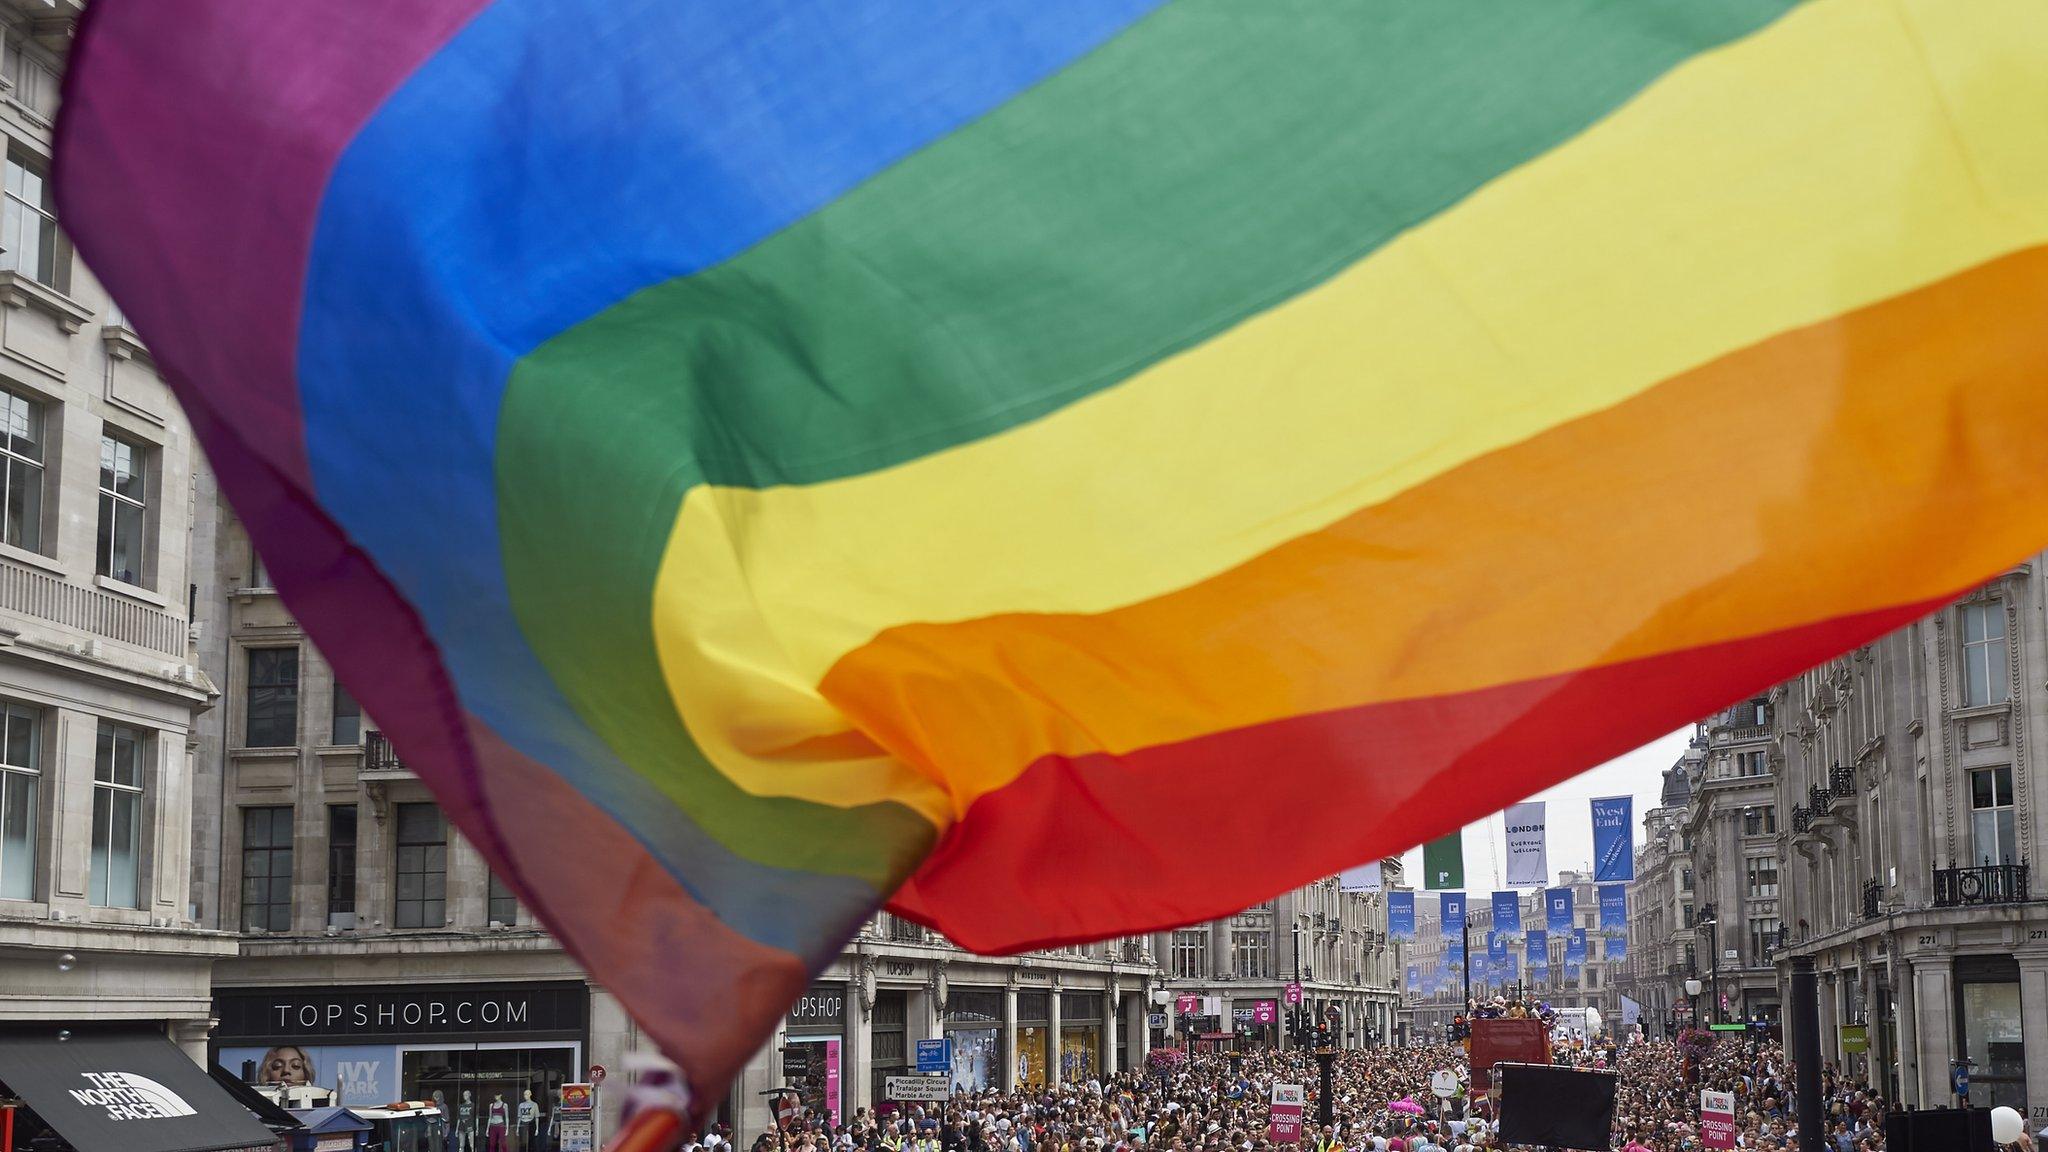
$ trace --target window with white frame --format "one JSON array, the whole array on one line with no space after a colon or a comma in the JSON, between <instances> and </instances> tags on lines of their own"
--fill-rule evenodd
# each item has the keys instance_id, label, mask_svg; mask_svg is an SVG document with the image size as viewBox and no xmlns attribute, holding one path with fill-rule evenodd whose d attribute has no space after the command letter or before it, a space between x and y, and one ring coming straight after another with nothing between
<instances>
[{"instance_id":1,"label":"window with white frame","mask_svg":"<svg viewBox=\"0 0 2048 1152\"><path fill-rule=\"evenodd\" d=\"M1972 821L1971 864L2009 864L2017 861L2017 845L2015 835L2011 768L2006 766L1973 770L1970 774Z\"/></svg>"},{"instance_id":2,"label":"window with white frame","mask_svg":"<svg viewBox=\"0 0 2048 1152\"><path fill-rule=\"evenodd\" d=\"M62 239L56 224L54 192L41 162L16 149L8 149L5 163L4 206L0 206L0 271L14 271L59 291L66 290Z\"/></svg>"},{"instance_id":3,"label":"window with white frame","mask_svg":"<svg viewBox=\"0 0 2048 1152\"><path fill-rule=\"evenodd\" d=\"M0 390L0 473L0 539L11 546L39 552L44 486L44 416L42 404L14 392Z\"/></svg>"},{"instance_id":4,"label":"window with white frame","mask_svg":"<svg viewBox=\"0 0 2048 1152\"><path fill-rule=\"evenodd\" d=\"M2005 702L2009 697L2005 617L2001 604L1991 601L1965 605L1961 610L1963 650L1962 670L1963 702L1965 706L1979 706Z\"/></svg>"},{"instance_id":5,"label":"window with white frame","mask_svg":"<svg viewBox=\"0 0 2048 1152\"><path fill-rule=\"evenodd\" d=\"M1775 898L1779 893L1778 862L1774 856L1754 856L1746 859L1747 896L1754 899Z\"/></svg>"},{"instance_id":6,"label":"window with white frame","mask_svg":"<svg viewBox=\"0 0 2048 1152\"><path fill-rule=\"evenodd\" d=\"M24 704L9 702L0 708L0 899L29 900L34 898L40 783L40 714Z\"/></svg>"},{"instance_id":7,"label":"window with white frame","mask_svg":"<svg viewBox=\"0 0 2048 1152\"><path fill-rule=\"evenodd\" d=\"M1172 972L1175 979L1202 979L1207 977L1208 933L1206 929L1183 929L1174 931L1172 942Z\"/></svg>"},{"instance_id":8,"label":"window with white frame","mask_svg":"<svg viewBox=\"0 0 2048 1152\"><path fill-rule=\"evenodd\" d=\"M89 886L90 903L98 907L139 908L141 841L141 813L144 785L143 765L147 739L139 729L102 720L98 728L93 805L93 832Z\"/></svg>"},{"instance_id":9,"label":"window with white frame","mask_svg":"<svg viewBox=\"0 0 2048 1152\"><path fill-rule=\"evenodd\" d=\"M1272 977L1272 952L1270 931L1262 929L1233 929L1231 935L1234 970L1237 977L1244 978L1266 979Z\"/></svg>"},{"instance_id":10,"label":"window with white frame","mask_svg":"<svg viewBox=\"0 0 2048 1152\"><path fill-rule=\"evenodd\" d=\"M1757 917L1748 920L1750 965L1755 966L1767 966L1770 962L1771 950L1782 924L1778 917Z\"/></svg>"},{"instance_id":11,"label":"window with white frame","mask_svg":"<svg viewBox=\"0 0 2048 1152\"><path fill-rule=\"evenodd\" d=\"M110 579L140 586L144 580L144 554L147 496L144 469L148 449L116 436L103 433L100 450L99 518L97 572Z\"/></svg>"}]
</instances>

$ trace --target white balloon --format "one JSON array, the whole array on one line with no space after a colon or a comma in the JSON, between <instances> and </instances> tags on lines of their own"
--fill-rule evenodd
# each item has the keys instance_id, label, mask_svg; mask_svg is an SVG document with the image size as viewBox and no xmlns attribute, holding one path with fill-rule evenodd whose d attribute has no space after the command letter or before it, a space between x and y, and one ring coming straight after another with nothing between
<instances>
[{"instance_id":1,"label":"white balloon","mask_svg":"<svg viewBox=\"0 0 2048 1152\"><path fill-rule=\"evenodd\" d=\"M2024 1133L2024 1122L2020 1113L2011 1107L2002 1106L1992 1109L1990 1118L1992 1137L1997 1144L2009 1144L2018 1141Z\"/></svg>"}]
</instances>

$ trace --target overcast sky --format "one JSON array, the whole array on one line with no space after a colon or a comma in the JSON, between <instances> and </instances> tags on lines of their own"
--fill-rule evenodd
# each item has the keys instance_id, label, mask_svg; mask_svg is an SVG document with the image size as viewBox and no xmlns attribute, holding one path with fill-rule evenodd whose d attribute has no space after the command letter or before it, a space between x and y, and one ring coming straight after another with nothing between
<instances>
[{"instance_id":1,"label":"overcast sky","mask_svg":"<svg viewBox=\"0 0 2048 1152\"><path fill-rule=\"evenodd\" d=\"M1633 833L1640 846L1642 814L1658 804L1663 772L1677 761L1691 735L1690 725L1536 795L1546 801L1549 880L1561 869L1590 870L1592 839L1589 801L1598 796L1635 795ZM1501 819L1496 815L1466 828L1464 838L1467 891L1486 892L1503 887L1505 852ZM1412 887L1422 889L1421 852L1419 847L1404 854L1405 876Z\"/></svg>"}]
</instances>

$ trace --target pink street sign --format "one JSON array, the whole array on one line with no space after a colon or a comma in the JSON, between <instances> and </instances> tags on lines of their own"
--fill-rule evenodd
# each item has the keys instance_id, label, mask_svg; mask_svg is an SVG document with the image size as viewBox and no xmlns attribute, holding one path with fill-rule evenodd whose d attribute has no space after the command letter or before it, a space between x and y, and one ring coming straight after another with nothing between
<instances>
[{"instance_id":1,"label":"pink street sign","mask_svg":"<svg viewBox=\"0 0 2048 1152\"><path fill-rule=\"evenodd\" d=\"M1303 986L1297 982L1291 982L1286 985L1285 993L1286 1001L1289 1005L1299 1005L1303 999Z\"/></svg>"}]
</instances>

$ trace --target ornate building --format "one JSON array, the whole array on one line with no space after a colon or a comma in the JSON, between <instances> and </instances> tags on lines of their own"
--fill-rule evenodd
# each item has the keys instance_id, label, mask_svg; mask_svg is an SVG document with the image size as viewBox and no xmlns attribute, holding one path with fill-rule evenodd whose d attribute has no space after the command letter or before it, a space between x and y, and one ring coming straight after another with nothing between
<instances>
[{"instance_id":1,"label":"ornate building","mask_svg":"<svg viewBox=\"0 0 2048 1152\"><path fill-rule=\"evenodd\" d=\"M1691 1010L1683 983L1697 967L1696 930L1691 923L1695 906L1695 873L1684 818L1691 795L1691 779L1705 751L1697 741L1678 762L1665 772L1659 806L1643 814L1643 834L1636 861L1636 879L1629 887L1628 954L1616 976L1617 990L1641 1005L1641 1020L1646 1036L1670 1036Z\"/></svg>"},{"instance_id":2,"label":"ornate building","mask_svg":"<svg viewBox=\"0 0 2048 1152\"><path fill-rule=\"evenodd\" d=\"M1698 1010L1711 1022L1755 1021L1770 1024L1779 1019L1781 999L1772 953L1782 921L1780 848L1782 819L1773 754L1774 709L1768 697L1756 697L1720 711L1697 724L1693 751L1686 758L1691 796L1680 827L1691 848L1696 883L1689 921L1683 904L1679 928L1692 930L1695 956L1687 974L1706 984Z\"/></svg>"}]
</instances>

